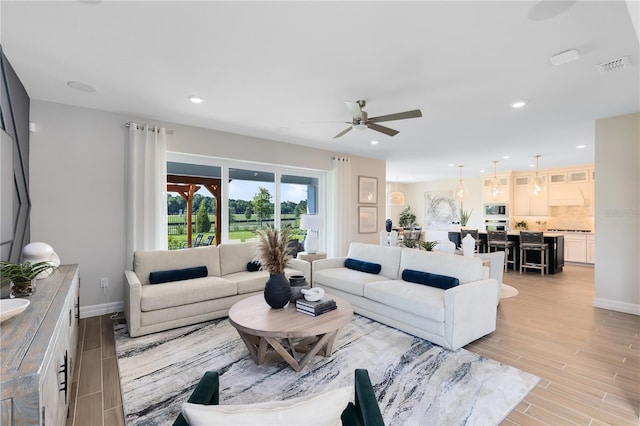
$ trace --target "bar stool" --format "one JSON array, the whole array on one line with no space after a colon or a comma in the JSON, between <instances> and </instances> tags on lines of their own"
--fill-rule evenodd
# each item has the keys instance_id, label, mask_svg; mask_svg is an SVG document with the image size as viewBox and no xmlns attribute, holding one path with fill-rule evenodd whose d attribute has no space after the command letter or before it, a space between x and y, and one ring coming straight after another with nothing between
<instances>
[{"instance_id":1,"label":"bar stool","mask_svg":"<svg viewBox=\"0 0 640 426\"><path fill-rule=\"evenodd\" d=\"M507 271L508 265L509 263L512 264L512 269L515 270L516 269L515 250L511 250L515 248L515 242L508 240L507 235L507 231L488 231L488 252L493 251L490 249L494 248L494 251L504 251L505 255L504 270ZM513 253L511 257L509 253Z\"/></svg>"},{"instance_id":2,"label":"bar stool","mask_svg":"<svg viewBox=\"0 0 640 426\"><path fill-rule=\"evenodd\" d=\"M522 273L523 268L540 269L541 275L545 275L545 268L547 275L549 272L549 245L544 243L544 239L543 232L529 231L520 231L520 273ZM531 251L539 253L540 262L527 261L527 254Z\"/></svg>"},{"instance_id":3,"label":"bar stool","mask_svg":"<svg viewBox=\"0 0 640 426\"><path fill-rule=\"evenodd\" d=\"M485 242L479 238L479 233L478 229L461 229L460 234L461 232L461 242L467 234L470 234L475 241L475 252L478 253L482 253L485 245Z\"/></svg>"}]
</instances>

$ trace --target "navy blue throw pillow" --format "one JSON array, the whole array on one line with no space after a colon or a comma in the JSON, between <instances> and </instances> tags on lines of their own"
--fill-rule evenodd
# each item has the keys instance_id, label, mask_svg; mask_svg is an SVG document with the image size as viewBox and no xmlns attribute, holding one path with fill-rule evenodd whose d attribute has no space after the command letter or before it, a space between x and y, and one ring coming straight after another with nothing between
<instances>
[{"instance_id":1,"label":"navy blue throw pillow","mask_svg":"<svg viewBox=\"0 0 640 426\"><path fill-rule=\"evenodd\" d=\"M459 285L459 279L454 277L407 269L404 269L402 275L402 279L405 281L426 285L443 289L448 289Z\"/></svg>"},{"instance_id":2,"label":"navy blue throw pillow","mask_svg":"<svg viewBox=\"0 0 640 426\"><path fill-rule=\"evenodd\" d=\"M157 284L176 281L205 277L208 275L208 270L206 266L200 266L196 267L193 267L181 269L158 271L151 272L149 276L149 280L151 284Z\"/></svg>"},{"instance_id":3,"label":"navy blue throw pillow","mask_svg":"<svg viewBox=\"0 0 640 426\"><path fill-rule=\"evenodd\" d=\"M382 265L375 263L348 258L345 261L345 267L351 269L372 274L379 274L381 270L381 266Z\"/></svg>"},{"instance_id":4,"label":"navy blue throw pillow","mask_svg":"<svg viewBox=\"0 0 640 426\"><path fill-rule=\"evenodd\" d=\"M247 271L252 272L259 271L261 267L261 265L259 262L255 261L252 261L247 264Z\"/></svg>"}]
</instances>

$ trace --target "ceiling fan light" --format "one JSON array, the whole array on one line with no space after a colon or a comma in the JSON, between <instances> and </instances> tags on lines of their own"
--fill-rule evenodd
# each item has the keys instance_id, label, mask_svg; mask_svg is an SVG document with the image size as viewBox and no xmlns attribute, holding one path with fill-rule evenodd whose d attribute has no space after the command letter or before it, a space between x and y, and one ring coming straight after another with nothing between
<instances>
[{"instance_id":1,"label":"ceiling fan light","mask_svg":"<svg viewBox=\"0 0 640 426\"><path fill-rule=\"evenodd\" d=\"M398 191L394 191L389 194L388 200L388 204L391 206L403 206L405 203L405 197L403 193Z\"/></svg>"}]
</instances>

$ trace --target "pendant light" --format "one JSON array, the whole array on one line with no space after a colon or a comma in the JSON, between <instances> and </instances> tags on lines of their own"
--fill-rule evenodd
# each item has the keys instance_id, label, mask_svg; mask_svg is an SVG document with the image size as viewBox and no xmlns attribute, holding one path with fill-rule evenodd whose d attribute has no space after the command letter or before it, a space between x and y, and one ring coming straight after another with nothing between
<instances>
[{"instance_id":1,"label":"pendant light","mask_svg":"<svg viewBox=\"0 0 640 426\"><path fill-rule=\"evenodd\" d=\"M531 191L535 197L536 196L538 195L543 191L544 185L544 180L539 174L539 157L542 155L536 155L536 171L535 176L531 183Z\"/></svg>"},{"instance_id":2,"label":"pendant light","mask_svg":"<svg viewBox=\"0 0 640 426\"><path fill-rule=\"evenodd\" d=\"M464 200L465 190L462 177L462 171L463 165L459 165L459 180L458 185L455 190L455 196L461 200Z\"/></svg>"},{"instance_id":3,"label":"pendant light","mask_svg":"<svg viewBox=\"0 0 640 426\"><path fill-rule=\"evenodd\" d=\"M388 197L388 204L391 206L404 206L405 204L405 197L403 193L398 191L397 186L397 176L396 178L396 187L395 191L391 192Z\"/></svg>"},{"instance_id":4,"label":"pendant light","mask_svg":"<svg viewBox=\"0 0 640 426\"><path fill-rule=\"evenodd\" d=\"M500 195L501 189L501 185L496 173L496 169L498 161L494 159L493 164L494 162L494 174L493 179L492 179L490 184L491 188L491 193L494 198L496 198Z\"/></svg>"}]
</instances>

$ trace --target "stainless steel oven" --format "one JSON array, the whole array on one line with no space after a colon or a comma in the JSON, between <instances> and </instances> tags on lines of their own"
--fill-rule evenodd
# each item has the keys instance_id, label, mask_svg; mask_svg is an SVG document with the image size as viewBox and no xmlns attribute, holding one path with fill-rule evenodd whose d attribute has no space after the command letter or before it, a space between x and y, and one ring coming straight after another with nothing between
<instances>
[{"instance_id":1,"label":"stainless steel oven","mask_svg":"<svg viewBox=\"0 0 640 426\"><path fill-rule=\"evenodd\" d=\"M486 231L509 231L509 220L507 219L485 219L485 227Z\"/></svg>"},{"instance_id":2,"label":"stainless steel oven","mask_svg":"<svg viewBox=\"0 0 640 426\"><path fill-rule=\"evenodd\" d=\"M483 206L484 219L502 218L509 218L509 209L507 203L488 203Z\"/></svg>"}]
</instances>

